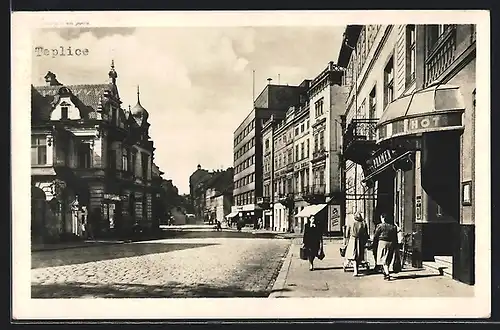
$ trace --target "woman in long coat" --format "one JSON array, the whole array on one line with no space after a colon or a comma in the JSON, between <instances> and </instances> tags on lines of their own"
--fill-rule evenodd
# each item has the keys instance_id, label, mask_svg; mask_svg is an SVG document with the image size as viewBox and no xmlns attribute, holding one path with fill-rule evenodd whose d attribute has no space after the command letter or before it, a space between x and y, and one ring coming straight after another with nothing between
<instances>
[{"instance_id":1,"label":"woman in long coat","mask_svg":"<svg viewBox=\"0 0 500 330\"><path fill-rule=\"evenodd\" d=\"M313 266L314 259L318 256L319 252L323 247L322 231L319 227L312 215L307 221L304 227L303 243L303 247L305 248L307 256L310 266L310 271L314 271L314 264Z\"/></svg>"},{"instance_id":2,"label":"woman in long coat","mask_svg":"<svg viewBox=\"0 0 500 330\"><path fill-rule=\"evenodd\" d=\"M382 213L380 217L381 221L377 226L374 233L374 244L377 248L376 258L376 262L377 266L382 266L383 269L384 279L390 280L389 268L394 254L394 250L397 246L398 242L397 229L395 225L391 223L386 214Z\"/></svg>"},{"instance_id":3,"label":"woman in long coat","mask_svg":"<svg viewBox=\"0 0 500 330\"><path fill-rule=\"evenodd\" d=\"M358 276L359 264L364 260L365 252L365 246L369 238L367 227L367 225L360 213L357 213L354 217L354 221L348 225L345 237L347 241L346 244L346 252L345 257L354 263L354 276Z\"/></svg>"}]
</instances>

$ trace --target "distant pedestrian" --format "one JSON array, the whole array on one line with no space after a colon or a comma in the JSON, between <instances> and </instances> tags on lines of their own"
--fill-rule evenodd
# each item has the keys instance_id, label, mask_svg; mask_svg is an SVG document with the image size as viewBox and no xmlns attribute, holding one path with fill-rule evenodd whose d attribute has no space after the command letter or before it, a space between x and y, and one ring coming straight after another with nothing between
<instances>
[{"instance_id":1,"label":"distant pedestrian","mask_svg":"<svg viewBox=\"0 0 500 330\"><path fill-rule=\"evenodd\" d=\"M382 266L384 278L386 280L390 280L389 266L391 262L394 255L394 249L397 248L398 241L397 232L397 228L388 217L386 213L382 213L380 217L381 222L377 226L374 233L374 245L377 250L377 258L376 263L378 266Z\"/></svg>"},{"instance_id":2,"label":"distant pedestrian","mask_svg":"<svg viewBox=\"0 0 500 330\"><path fill-rule=\"evenodd\" d=\"M368 240L369 236L366 223L360 213L356 213L354 217L354 221L347 226L346 231L345 240L346 238L346 247L345 258L350 261L352 261L354 265L354 276L358 276L359 267L361 262L365 260L365 247Z\"/></svg>"},{"instance_id":3,"label":"distant pedestrian","mask_svg":"<svg viewBox=\"0 0 500 330\"><path fill-rule=\"evenodd\" d=\"M303 245L302 245L306 252L307 258L309 262L310 266L310 271L314 271L314 260L319 254L323 249L323 244L322 231L315 219L312 215L307 221L304 227L303 241Z\"/></svg>"}]
</instances>

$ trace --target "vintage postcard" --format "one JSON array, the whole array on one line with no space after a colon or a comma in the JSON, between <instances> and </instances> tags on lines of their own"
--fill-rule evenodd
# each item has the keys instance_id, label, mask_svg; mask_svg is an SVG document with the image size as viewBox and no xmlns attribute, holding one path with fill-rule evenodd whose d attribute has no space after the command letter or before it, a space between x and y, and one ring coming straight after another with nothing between
<instances>
[{"instance_id":1,"label":"vintage postcard","mask_svg":"<svg viewBox=\"0 0 500 330\"><path fill-rule=\"evenodd\" d=\"M13 272L13 318L18 319L167 319L408 318L488 317L490 313L490 41L489 12L483 11L118 12L17 12L12 14Z\"/></svg>"}]
</instances>

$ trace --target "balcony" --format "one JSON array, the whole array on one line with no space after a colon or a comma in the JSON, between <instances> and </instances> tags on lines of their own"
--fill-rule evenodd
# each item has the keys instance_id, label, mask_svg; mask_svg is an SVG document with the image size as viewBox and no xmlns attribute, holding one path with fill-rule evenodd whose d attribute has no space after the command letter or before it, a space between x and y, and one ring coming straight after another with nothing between
<instances>
[{"instance_id":1,"label":"balcony","mask_svg":"<svg viewBox=\"0 0 500 330\"><path fill-rule=\"evenodd\" d=\"M267 197L267 196L265 197L257 197L256 202L256 204L260 207L265 210L268 209L270 209L270 203L271 205L270 198L271 197Z\"/></svg>"},{"instance_id":2,"label":"balcony","mask_svg":"<svg viewBox=\"0 0 500 330\"><path fill-rule=\"evenodd\" d=\"M363 164L370 156L376 147L376 136L375 127L378 121L378 118L373 118L371 119L354 119L349 123L343 136L343 153L346 160L350 160L358 164Z\"/></svg>"},{"instance_id":3,"label":"balcony","mask_svg":"<svg viewBox=\"0 0 500 330\"><path fill-rule=\"evenodd\" d=\"M445 72L455 59L456 41L456 30L455 26L451 25L446 28L446 30L439 37L427 56L425 63L425 86L431 84L435 81Z\"/></svg>"},{"instance_id":4,"label":"balcony","mask_svg":"<svg viewBox=\"0 0 500 330\"><path fill-rule=\"evenodd\" d=\"M295 200L303 200L304 197L303 196L309 192L310 188L309 186L303 186L302 188L295 192L294 197L295 195Z\"/></svg>"},{"instance_id":5,"label":"balcony","mask_svg":"<svg viewBox=\"0 0 500 330\"><path fill-rule=\"evenodd\" d=\"M326 159L327 153L325 149L320 149L313 152L311 162L315 163L316 162L320 161L324 159Z\"/></svg>"},{"instance_id":6,"label":"balcony","mask_svg":"<svg viewBox=\"0 0 500 330\"><path fill-rule=\"evenodd\" d=\"M305 190L302 195L303 199L310 204L320 204L325 203L327 195L326 192L326 184L317 184L311 186L306 189Z\"/></svg>"},{"instance_id":7,"label":"balcony","mask_svg":"<svg viewBox=\"0 0 500 330\"><path fill-rule=\"evenodd\" d=\"M278 195L278 202L284 206L288 208L293 208L294 204L294 194L292 193L283 193Z\"/></svg>"}]
</instances>

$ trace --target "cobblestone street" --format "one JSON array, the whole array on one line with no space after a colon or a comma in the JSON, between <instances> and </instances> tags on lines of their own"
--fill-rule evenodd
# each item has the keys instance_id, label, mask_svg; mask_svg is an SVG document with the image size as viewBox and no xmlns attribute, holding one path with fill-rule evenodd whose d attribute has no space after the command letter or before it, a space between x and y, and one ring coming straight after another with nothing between
<instances>
[{"instance_id":1,"label":"cobblestone street","mask_svg":"<svg viewBox=\"0 0 500 330\"><path fill-rule=\"evenodd\" d=\"M178 238L135 243L108 245L64 250L33 252L31 276L33 298L48 298L99 297L122 298L189 297L267 297L270 291L287 251L290 241L285 239L233 238Z\"/></svg>"}]
</instances>

